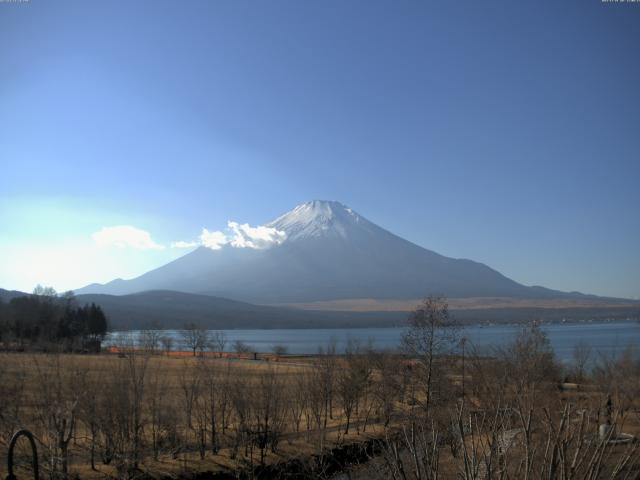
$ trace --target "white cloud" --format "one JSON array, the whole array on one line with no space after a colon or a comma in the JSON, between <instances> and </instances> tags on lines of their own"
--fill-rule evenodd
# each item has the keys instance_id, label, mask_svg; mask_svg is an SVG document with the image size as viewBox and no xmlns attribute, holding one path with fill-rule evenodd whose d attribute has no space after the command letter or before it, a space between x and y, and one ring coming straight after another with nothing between
<instances>
[{"instance_id":1,"label":"white cloud","mask_svg":"<svg viewBox=\"0 0 640 480\"><path fill-rule=\"evenodd\" d=\"M153 241L149 232L131 226L121 225L122 226L104 227L99 231L92 234L92 238L97 245L101 247L109 247L114 246L120 248L126 248L128 247L143 250L163 250L165 247Z\"/></svg>"},{"instance_id":2,"label":"white cloud","mask_svg":"<svg viewBox=\"0 0 640 480\"><path fill-rule=\"evenodd\" d=\"M182 249L191 248L198 246L199 244L198 242L194 241L188 242L190 241L177 241L171 243L171 247L174 248L178 248Z\"/></svg>"},{"instance_id":3,"label":"white cloud","mask_svg":"<svg viewBox=\"0 0 640 480\"><path fill-rule=\"evenodd\" d=\"M228 234L221 231L210 231L204 228L199 238L199 243L195 242L175 242L172 246L179 248L185 248L193 246L197 243L213 250L219 250L225 245L229 245L235 248L265 249L275 245L281 244L286 238L286 233L275 228L263 226L252 227L248 224L240 224L233 221L228 221Z\"/></svg>"},{"instance_id":4,"label":"white cloud","mask_svg":"<svg viewBox=\"0 0 640 480\"><path fill-rule=\"evenodd\" d=\"M246 223L242 224L232 221L227 222L227 233L220 231L210 231L204 227L197 240L191 241L175 241L170 244L171 249L184 249L193 248L201 245L214 250L218 250L227 245L238 248L265 249L282 243L287 237L285 232L272 227L262 226L253 227ZM142 250L164 250L165 246L157 243L152 239L150 233L132 226L120 225L121 226L104 227L99 231L91 234L95 244L101 247L107 247L130 248Z\"/></svg>"},{"instance_id":5,"label":"white cloud","mask_svg":"<svg viewBox=\"0 0 640 480\"><path fill-rule=\"evenodd\" d=\"M240 224L236 222L228 221L228 228L232 231L233 235L230 244L237 248L245 248L262 249L282 243L286 238L286 233L275 228L263 226L252 227L248 224Z\"/></svg>"},{"instance_id":6,"label":"white cloud","mask_svg":"<svg viewBox=\"0 0 640 480\"><path fill-rule=\"evenodd\" d=\"M228 241L226 236L223 232L219 231L214 231L210 232L205 228L203 228L199 240L202 245L213 250L218 250L222 248Z\"/></svg>"}]
</instances>

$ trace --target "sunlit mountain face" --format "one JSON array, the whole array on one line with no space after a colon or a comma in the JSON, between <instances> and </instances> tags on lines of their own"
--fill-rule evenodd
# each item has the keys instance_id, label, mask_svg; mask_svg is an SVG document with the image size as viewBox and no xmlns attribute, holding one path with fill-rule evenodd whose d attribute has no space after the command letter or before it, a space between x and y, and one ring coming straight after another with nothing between
<instances>
[{"instance_id":1,"label":"sunlit mountain face","mask_svg":"<svg viewBox=\"0 0 640 480\"><path fill-rule=\"evenodd\" d=\"M440 294L455 298L478 297L551 298L572 295L537 287L527 287L514 281L485 265L471 260L449 258L405 240L378 226L339 202L314 200L300 205L261 227L245 232L234 241L211 248L203 245L179 259L131 280L116 280L103 285L95 284L79 289L77 293L103 293L120 295L158 289L213 295L257 303L292 303L364 298L375 299L412 299L431 294Z\"/></svg>"}]
</instances>

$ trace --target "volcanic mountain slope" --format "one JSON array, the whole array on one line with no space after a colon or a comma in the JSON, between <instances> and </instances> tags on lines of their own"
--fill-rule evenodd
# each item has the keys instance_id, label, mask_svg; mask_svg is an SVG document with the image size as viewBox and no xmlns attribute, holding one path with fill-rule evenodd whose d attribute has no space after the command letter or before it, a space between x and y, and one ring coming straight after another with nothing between
<instances>
[{"instance_id":1,"label":"volcanic mountain slope","mask_svg":"<svg viewBox=\"0 0 640 480\"><path fill-rule=\"evenodd\" d=\"M78 293L100 293L120 295L159 289L212 295L261 304L306 302L361 298L388 299L412 299L435 293L453 297L561 298L574 295L538 287L527 287L512 280L483 264L469 260L446 257L407 241L374 224L344 205L330 201L312 201L300 205L266 225L281 239L266 247L256 248L247 242L230 242L215 250L203 246L170 263L131 280L116 280L103 285L94 284L79 290Z\"/></svg>"}]
</instances>

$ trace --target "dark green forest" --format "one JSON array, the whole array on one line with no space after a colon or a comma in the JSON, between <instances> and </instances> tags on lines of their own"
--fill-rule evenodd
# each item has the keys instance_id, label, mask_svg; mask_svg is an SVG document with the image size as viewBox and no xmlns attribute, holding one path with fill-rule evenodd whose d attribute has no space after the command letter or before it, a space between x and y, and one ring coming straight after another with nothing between
<instances>
[{"instance_id":1,"label":"dark green forest","mask_svg":"<svg viewBox=\"0 0 640 480\"><path fill-rule=\"evenodd\" d=\"M31 295L19 296L11 299L5 303L0 298L0 339L6 348L21 350L27 348L31 349L35 348L45 350L62 347L65 351L98 351L109 326L103 309L95 303L80 305L72 292L59 295L52 289L38 286Z\"/></svg>"}]
</instances>

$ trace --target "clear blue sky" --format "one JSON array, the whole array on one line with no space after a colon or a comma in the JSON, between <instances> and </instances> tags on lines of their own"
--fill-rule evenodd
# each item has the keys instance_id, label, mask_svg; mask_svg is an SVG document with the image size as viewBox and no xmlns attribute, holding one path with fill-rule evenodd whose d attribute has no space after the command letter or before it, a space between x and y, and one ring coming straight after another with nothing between
<instances>
[{"instance_id":1,"label":"clear blue sky","mask_svg":"<svg viewBox=\"0 0 640 480\"><path fill-rule=\"evenodd\" d=\"M39 281L64 289L138 274L186 252L169 246L172 241L196 239L202 228L221 229L229 219L259 225L304 201L317 198L339 200L394 233L443 254L482 261L521 283L625 297L640 297L640 4L602 3L598 0L566 1L267 1L34 1L0 4L0 287L30 289ZM93 234L103 228L124 225L148 232L150 237L124 248L97 246Z\"/></svg>"}]
</instances>

